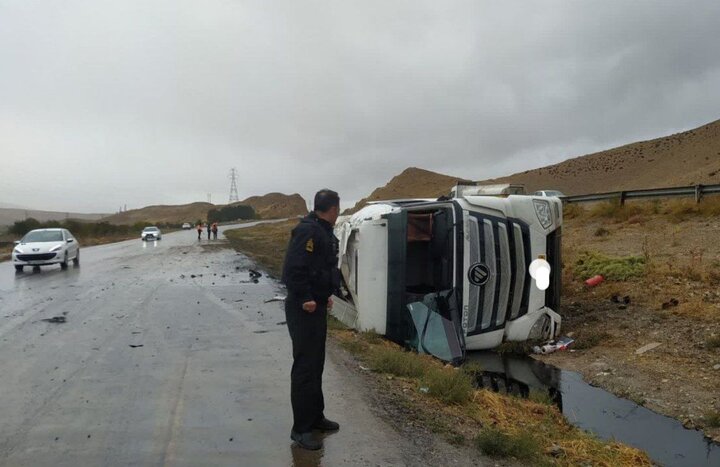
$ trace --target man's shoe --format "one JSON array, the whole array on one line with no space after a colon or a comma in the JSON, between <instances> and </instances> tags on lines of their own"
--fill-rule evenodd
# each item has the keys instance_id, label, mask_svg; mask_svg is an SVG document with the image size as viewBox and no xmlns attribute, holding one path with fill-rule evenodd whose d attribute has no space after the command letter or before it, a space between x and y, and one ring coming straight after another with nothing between
<instances>
[{"instance_id":1,"label":"man's shoe","mask_svg":"<svg viewBox=\"0 0 720 467\"><path fill-rule=\"evenodd\" d=\"M311 432L303 433L299 433L291 430L291 439L297 443L301 447L305 449L314 451L323 448L322 443L314 438Z\"/></svg>"},{"instance_id":2,"label":"man's shoe","mask_svg":"<svg viewBox=\"0 0 720 467\"><path fill-rule=\"evenodd\" d=\"M329 432L338 431L340 427L339 424L326 418L322 418L321 420L315 423L312 427L314 430L318 430L322 432Z\"/></svg>"}]
</instances>

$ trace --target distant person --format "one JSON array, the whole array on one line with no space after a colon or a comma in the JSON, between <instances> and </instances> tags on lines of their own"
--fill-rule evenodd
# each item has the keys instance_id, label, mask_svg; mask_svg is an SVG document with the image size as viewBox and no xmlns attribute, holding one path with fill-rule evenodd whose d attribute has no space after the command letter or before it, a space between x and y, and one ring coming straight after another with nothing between
<instances>
[{"instance_id":1,"label":"distant person","mask_svg":"<svg viewBox=\"0 0 720 467\"><path fill-rule=\"evenodd\" d=\"M198 240L202 240L201 239L203 228L202 222L199 222L196 227L198 235Z\"/></svg>"},{"instance_id":2,"label":"distant person","mask_svg":"<svg viewBox=\"0 0 720 467\"><path fill-rule=\"evenodd\" d=\"M209 221L207 223L207 237L209 241L211 238L211 225Z\"/></svg>"},{"instance_id":3,"label":"distant person","mask_svg":"<svg viewBox=\"0 0 720 467\"><path fill-rule=\"evenodd\" d=\"M339 430L339 424L325 418L322 385L327 329L327 312L333 305L331 295L340 287L340 276L337 267L338 242L332 231L339 213L339 195L335 192L324 188L316 194L314 200L314 211L302 219L292 232L285 259L282 281L286 284L288 293L285 305L286 321L292 342L293 362L291 373L291 398L294 420L290 438L303 448L310 450L322 449L321 441L313 437L313 431L329 432Z\"/></svg>"},{"instance_id":4,"label":"distant person","mask_svg":"<svg viewBox=\"0 0 720 467\"><path fill-rule=\"evenodd\" d=\"M217 222L214 222L212 225L212 229L213 239L216 240L217 240L218 226Z\"/></svg>"}]
</instances>

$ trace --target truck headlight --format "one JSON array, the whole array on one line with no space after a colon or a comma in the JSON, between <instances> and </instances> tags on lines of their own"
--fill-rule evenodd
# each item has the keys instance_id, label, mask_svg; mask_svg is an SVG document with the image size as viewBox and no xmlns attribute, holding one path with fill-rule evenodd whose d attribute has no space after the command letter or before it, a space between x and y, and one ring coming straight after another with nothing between
<instances>
[{"instance_id":1,"label":"truck headlight","mask_svg":"<svg viewBox=\"0 0 720 467\"><path fill-rule=\"evenodd\" d=\"M62 245L58 245L54 247L49 250L51 252L55 252L59 251L62 247Z\"/></svg>"},{"instance_id":2,"label":"truck headlight","mask_svg":"<svg viewBox=\"0 0 720 467\"><path fill-rule=\"evenodd\" d=\"M16 247L17 248L14 248L13 252L19 254L23 254L23 252L20 248Z\"/></svg>"},{"instance_id":3,"label":"truck headlight","mask_svg":"<svg viewBox=\"0 0 720 467\"><path fill-rule=\"evenodd\" d=\"M542 200L533 200L533 203L537 217L541 225L546 229L552 225L553 221L551 209L548 201Z\"/></svg>"},{"instance_id":4,"label":"truck headlight","mask_svg":"<svg viewBox=\"0 0 720 467\"><path fill-rule=\"evenodd\" d=\"M551 337L549 328L550 318L546 314L542 314L536 321L533 325L529 332L528 336L528 340L540 340Z\"/></svg>"}]
</instances>

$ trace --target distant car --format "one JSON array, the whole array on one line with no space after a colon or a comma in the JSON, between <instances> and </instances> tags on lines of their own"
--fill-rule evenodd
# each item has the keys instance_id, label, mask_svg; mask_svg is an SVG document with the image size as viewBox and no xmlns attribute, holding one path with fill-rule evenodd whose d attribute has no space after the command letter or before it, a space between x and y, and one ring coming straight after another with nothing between
<instances>
[{"instance_id":1,"label":"distant car","mask_svg":"<svg viewBox=\"0 0 720 467\"><path fill-rule=\"evenodd\" d=\"M161 240L162 235L160 229L155 226L151 226L144 228L141 234L141 239L144 241L148 241Z\"/></svg>"},{"instance_id":2,"label":"distant car","mask_svg":"<svg viewBox=\"0 0 720 467\"><path fill-rule=\"evenodd\" d=\"M12 254L12 259L16 271L21 272L25 266L39 267L48 265L59 264L63 270L67 269L70 259L77 266L80 261L80 245L74 237L68 230L59 228L51 228L47 229L38 229L28 232L21 240L16 242Z\"/></svg>"},{"instance_id":3,"label":"distant car","mask_svg":"<svg viewBox=\"0 0 720 467\"><path fill-rule=\"evenodd\" d=\"M566 195L559 191L555 190L540 190L542 191L537 191L532 195L536 196L549 197L553 197L564 198Z\"/></svg>"},{"instance_id":4,"label":"distant car","mask_svg":"<svg viewBox=\"0 0 720 467\"><path fill-rule=\"evenodd\" d=\"M182 229L183 229L187 230L192 228L191 224L189 223L183 223L182 225Z\"/></svg>"}]
</instances>

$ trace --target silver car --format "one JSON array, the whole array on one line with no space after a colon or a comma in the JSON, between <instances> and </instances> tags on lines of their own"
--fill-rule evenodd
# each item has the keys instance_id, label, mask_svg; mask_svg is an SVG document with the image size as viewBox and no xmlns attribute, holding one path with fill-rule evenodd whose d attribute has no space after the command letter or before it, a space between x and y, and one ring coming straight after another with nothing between
<instances>
[{"instance_id":1,"label":"silver car","mask_svg":"<svg viewBox=\"0 0 720 467\"><path fill-rule=\"evenodd\" d=\"M30 230L21 240L15 242L15 246L12 253L12 261L17 272L22 272L25 266L37 267L56 264L60 264L62 270L67 269L70 260L77 266L80 260L80 245L74 237L68 230L60 228Z\"/></svg>"},{"instance_id":2,"label":"silver car","mask_svg":"<svg viewBox=\"0 0 720 467\"><path fill-rule=\"evenodd\" d=\"M159 228L155 226L150 226L145 228L144 228L141 234L141 239L144 241L150 241L161 240L162 236L161 232Z\"/></svg>"}]
</instances>

